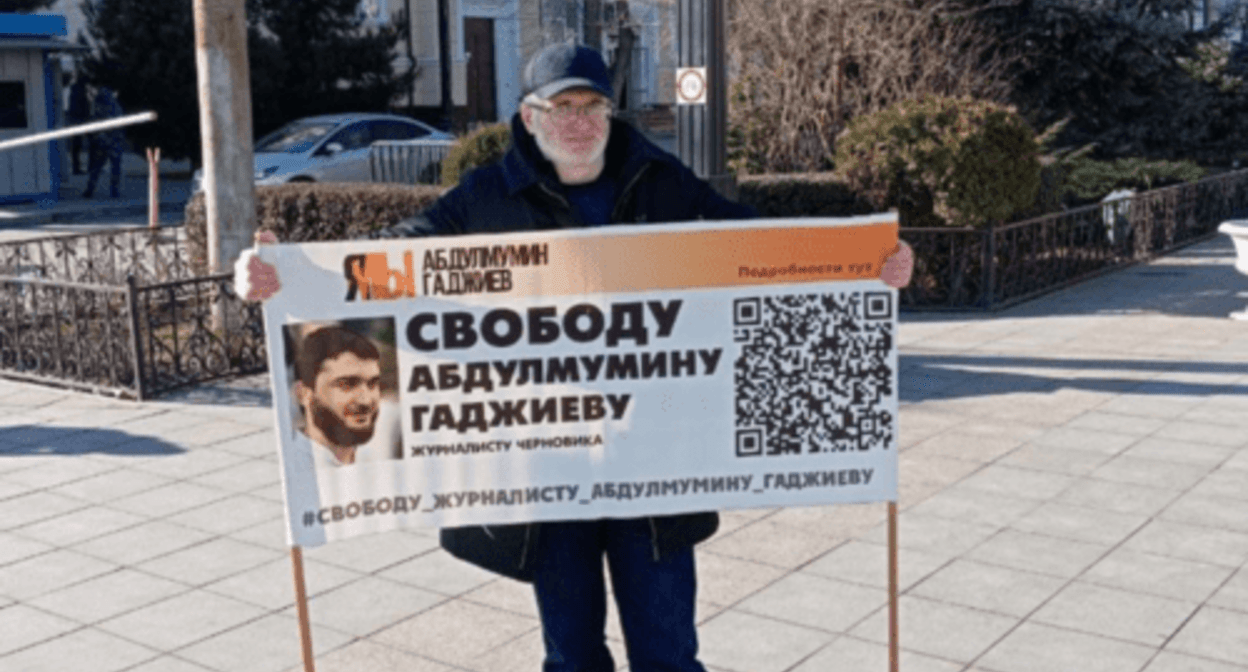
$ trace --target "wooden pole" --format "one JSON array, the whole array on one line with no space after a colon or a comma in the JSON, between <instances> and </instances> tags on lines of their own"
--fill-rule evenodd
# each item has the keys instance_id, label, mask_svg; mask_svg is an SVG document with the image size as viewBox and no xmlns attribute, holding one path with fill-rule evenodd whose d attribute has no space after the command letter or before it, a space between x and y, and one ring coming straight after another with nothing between
<instances>
[{"instance_id":1,"label":"wooden pole","mask_svg":"<svg viewBox=\"0 0 1248 672\"><path fill-rule=\"evenodd\" d=\"M146 152L149 166L149 228L154 229L159 227L159 172L160 148L147 148Z\"/></svg>"},{"instance_id":2,"label":"wooden pole","mask_svg":"<svg viewBox=\"0 0 1248 672\"><path fill-rule=\"evenodd\" d=\"M301 655L305 672L315 672L315 668L305 582L304 575L301 547L293 545L291 552L297 611L299 623L301 646Z\"/></svg>"},{"instance_id":3,"label":"wooden pole","mask_svg":"<svg viewBox=\"0 0 1248 672\"><path fill-rule=\"evenodd\" d=\"M899 608L898 585L897 506L896 502L888 502L888 581L889 603L889 648L890 672L899 672Z\"/></svg>"}]
</instances>

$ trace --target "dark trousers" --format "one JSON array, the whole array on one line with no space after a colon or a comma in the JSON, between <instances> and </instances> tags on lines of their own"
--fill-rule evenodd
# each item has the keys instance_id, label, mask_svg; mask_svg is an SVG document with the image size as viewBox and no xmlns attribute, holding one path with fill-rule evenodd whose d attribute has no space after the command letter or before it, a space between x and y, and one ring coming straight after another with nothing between
<instances>
[{"instance_id":1,"label":"dark trousers","mask_svg":"<svg viewBox=\"0 0 1248 672\"><path fill-rule=\"evenodd\" d=\"M90 143L88 173L89 171L88 182L83 194L84 197L91 197L94 191L105 161L110 162L110 196L116 198L120 195L119 190L122 156L122 152L118 150L112 151L98 143Z\"/></svg>"},{"instance_id":2,"label":"dark trousers","mask_svg":"<svg viewBox=\"0 0 1248 672\"><path fill-rule=\"evenodd\" d=\"M605 554L624 635L631 672L706 672L698 661L695 616L696 581L694 556L692 547L655 561L649 520L639 519L543 523L541 527L534 584L547 652L543 672L614 672L615 666L605 642L606 598L602 559Z\"/></svg>"},{"instance_id":3,"label":"dark trousers","mask_svg":"<svg viewBox=\"0 0 1248 672\"><path fill-rule=\"evenodd\" d=\"M80 156L84 144L82 135L74 135L70 141L70 151L72 159L72 171L74 175L80 174L83 172L81 167Z\"/></svg>"}]
</instances>

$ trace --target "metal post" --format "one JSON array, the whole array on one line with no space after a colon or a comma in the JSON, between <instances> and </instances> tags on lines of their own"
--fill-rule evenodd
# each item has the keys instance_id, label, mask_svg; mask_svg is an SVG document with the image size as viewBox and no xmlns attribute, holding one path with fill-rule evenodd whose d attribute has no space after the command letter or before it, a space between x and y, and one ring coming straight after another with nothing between
<instances>
[{"instance_id":1,"label":"metal post","mask_svg":"<svg viewBox=\"0 0 1248 672\"><path fill-rule=\"evenodd\" d=\"M603 0L584 0L584 41L585 45L600 53L604 52L603 37L605 30L603 15Z\"/></svg>"},{"instance_id":2,"label":"metal post","mask_svg":"<svg viewBox=\"0 0 1248 672\"><path fill-rule=\"evenodd\" d=\"M992 309L995 304L996 264L996 249L995 224L991 222L981 229L984 240L982 244L983 256L983 267L982 271L983 283L980 302L983 309L988 310Z\"/></svg>"},{"instance_id":3,"label":"metal post","mask_svg":"<svg viewBox=\"0 0 1248 672\"><path fill-rule=\"evenodd\" d=\"M414 41L411 8L411 0L404 0L404 17L406 40L406 52L409 64L408 81L408 113L409 115L414 107L414 98L415 78L413 75L416 65L414 54L413 39Z\"/></svg>"},{"instance_id":4,"label":"metal post","mask_svg":"<svg viewBox=\"0 0 1248 672\"><path fill-rule=\"evenodd\" d=\"M130 340L133 370L135 378L134 388L139 401L146 399L146 388L143 367L143 359L140 332L136 280L133 275L127 275L126 282L126 296L130 325Z\"/></svg>"},{"instance_id":5,"label":"metal post","mask_svg":"<svg viewBox=\"0 0 1248 672\"><path fill-rule=\"evenodd\" d=\"M244 0L193 0L196 55L210 273L227 272L241 252L252 245L254 230L254 175L251 102Z\"/></svg>"},{"instance_id":6,"label":"metal post","mask_svg":"<svg viewBox=\"0 0 1248 672\"><path fill-rule=\"evenodd\" d=\"M451 132L453 124L453 106L451 86L451 54L449 34L449 0L438 0L439 61L440 67L441 110L443 130Z\"/></svg>"},{"instance_id":7,"label":"metal post","mask_svg":"<svg viewBox=\"0 0 1248 672\"><path fill-rule=\"evenodd\" d=\"M725 43L725 14L724 0L678 0L678 67L707 67L707 105L682 105L677 107L677 146L679 158L700 177L706 180L722 194L729 198L736 197L736 179L726 171L726 129L727 107Z\"/></svg>"},{"instance_id":8,"label":"metal post","mask_svg":"<svg viewBox=\"0 0 1248 672\"><path fill-rule=\"evenodd\" d=\"M0 141L0 151L4 151L70 137L107 130L125 127L157 120L156 112L149 111L131 115L77 125L49 131L28 134L6 140Z\"/></svg>"}]
</instances>

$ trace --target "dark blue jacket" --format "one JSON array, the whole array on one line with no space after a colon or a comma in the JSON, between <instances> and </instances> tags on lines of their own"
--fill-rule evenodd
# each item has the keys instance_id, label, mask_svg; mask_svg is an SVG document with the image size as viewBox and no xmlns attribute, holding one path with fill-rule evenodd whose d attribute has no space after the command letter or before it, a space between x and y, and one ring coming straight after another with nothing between
<instances>
[{"instance_id":1,"label":"dark blue jacket","mask_svg":"<svg viewBox=\"0 0 1248 672\"><path fill-rule=\"evenodd\" d=\"M376 233L379 238L576 228L584 226L564 195L553 166L544 158L517 115L512 119L512 145L501 162L472 171L453 189L419 215ZM611 223L661 223L681 221L743 219L758 216L752 208L726 200L673 156L658 148L628 124L613 120L606 153L606 173L617 181L617 197L611 214ZM446 528L441 531L441 545L452 555L502 575L524 581L531 581L540 523ZM649 517L655 559L710 538L718 526L718 514L705 513Z\"/></svg>"},{"instance_id":2,"label":"dark blue jacket","mask_svg":"<svg viewBox=\"0 0 1248 672\"><path fill-rule=\"evenodd\" d=\"M511 122L513 143L501 162L473 170L455 187L417 217L402 221L375 234L379 237L403 237L427 235L447 235L575 228L582 226L566 199L552 165L542 157L531 135L524 128L517 113ZM618 181L619 189L611 219L612 223L670 222L756 218L753 208L726 200L674 157L653 144L627 123L614 120L606 153L606 171Z\"/></svg>"}]
</instances>

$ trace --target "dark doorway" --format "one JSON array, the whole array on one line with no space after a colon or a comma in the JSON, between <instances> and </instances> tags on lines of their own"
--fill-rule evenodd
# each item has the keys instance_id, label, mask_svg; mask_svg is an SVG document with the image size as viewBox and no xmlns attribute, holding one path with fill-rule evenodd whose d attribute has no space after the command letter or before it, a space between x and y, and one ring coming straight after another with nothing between
<instances>
[{"instance_id":1,"label":"dark doorway","mask_svg":"<svg viewBox=\"0 0 1248 672\"><path fill-rule=\"evenodd\" d=\"M494 45L494 20L485 18L464 18L465 50L470 53L467 72L467 102L469 122L484 122L491 123L497 121Z\"/></svg>"}]
</instances>

